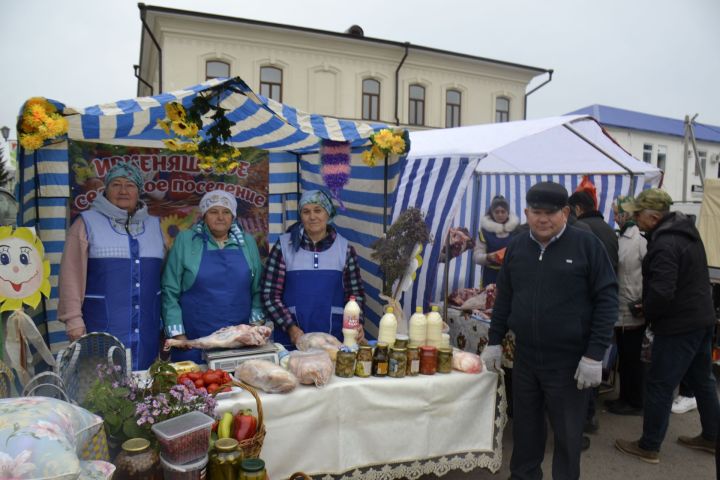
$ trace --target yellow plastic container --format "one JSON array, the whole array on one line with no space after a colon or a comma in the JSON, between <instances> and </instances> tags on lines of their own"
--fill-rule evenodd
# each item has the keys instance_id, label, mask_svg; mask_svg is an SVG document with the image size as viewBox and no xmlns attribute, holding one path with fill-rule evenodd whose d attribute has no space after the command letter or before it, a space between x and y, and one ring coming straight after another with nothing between
<instances>
[{"instance_id":1,"label":"yellow plastic container","mask_svg":"<svg viewBox=\"0 0 720 480\"><path fill-rule=\"evenodd\" d=\"M171 366L175 368L179 376L186 373L195 372L201 372L201 367L191 360L186 360L188 361L183 361L179 362L171 363Z\"/></svg>"}]
</instances>

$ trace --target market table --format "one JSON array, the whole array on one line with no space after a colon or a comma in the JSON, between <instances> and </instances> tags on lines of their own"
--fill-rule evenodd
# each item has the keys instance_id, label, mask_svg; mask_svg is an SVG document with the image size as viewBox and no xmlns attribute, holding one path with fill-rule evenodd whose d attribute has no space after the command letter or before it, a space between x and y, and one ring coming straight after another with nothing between
<instances>
[{"instance_id":1,"label":"market table","mask_svg":"<svg viewBox=\"0 0 720 480\"><path fill-rule=\"evenodd\" d=\"M396 378L334 378L323 388L301 385L290 394L274 394L260 393L267 431L261 455L273 480L287 479L293 472L302 471L315 478L370 479L416 478L426 474L442 475L452 470L460 469L467 472L480 467L496 472L502 464L502 435L506 420L505 392L501 379L494 373L468 374L454 371L450 374ZM255 400L245 391L219 400L216 412L221 413L255 406Z\"/></svg>"}]
</instances>

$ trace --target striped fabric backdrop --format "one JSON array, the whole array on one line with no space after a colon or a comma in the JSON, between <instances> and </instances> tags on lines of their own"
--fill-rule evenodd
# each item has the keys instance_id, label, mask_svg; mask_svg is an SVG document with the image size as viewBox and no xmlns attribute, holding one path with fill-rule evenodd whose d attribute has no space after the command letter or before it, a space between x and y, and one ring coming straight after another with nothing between
<instances>
[{"instance_id":1,"label":"striped fabric backdrop","mask_svg":"<svg viewBox=\"0 0 720 480\"><path fill-rule=\"evenodd\" d=\"M336 222L340 232L348 238L358 251L370 299L368 317L376 324L380 310L377 295L381 285L377 269L371 261L369 245L382 233L382 207L384 170L381 165L371 168L361 163L359 154L369 143L369 136L387 126L383 124L355 122L309 114L257 95L240 78L214 79L184 90L77 109L52 101L69 120L68 139L154 148L163 148L162 139L168 138L156 122L166 116L164 106L168 102L179 101L188 108L198 94L212 87L226 86L221 106L230 109L226 116L236 123L232 128L232 143L237 147L254 147L270 151L269 238L273 243L285 229L297 219L298 184L303 189L321 186L319 155L307 155L318 150L322 139L349 142L353 147L352 178L341 196L349 210L341 213ZM70 195L67 140L28 154L19 146L18 159L20 177L16 193L20 202L19 225L36 227L51 265L51 298L45 302L45 312L39 311L34 317L54 353L68 344L63 324L57 320L57 280L69 215L68 204ZM396 187L400 161L393 158L389 170L389 193ZM369 327L369 333L374 334L374 327Z\"/></svg>"},{"instance_id":2,"label":"striped fabric backdrop","mask_svg":"<svg viewBox=\"0 0 720 480\"><path fill-rule=\"evenodd\" d=\"M498 175L474 174L459 202L458 213L451 221L451 225L467 228L474 238L478 238L479 220L487 211L493 197L501 194L508 200L511 209L518 217L523 224L526 220L524 212L525 204L525 194L529 188L539 182L551 181L563 184L570 194L575 190L582 179L582 175ZM627 195L631 188L631 180L629 175L589 175L590 179L596 186L600 211L611 226L615 226L612 211L612 201L619 195ZM448 283L448 292L452 292L460 288L469 288L478 286L482 268L474 264L472 258L472 252L468 251L453 259L449 264ZM427 296L433 304L443 301L445 275L443 263L436 269L434 282L425 281L430 289ZM645 176L635 176L632 183L634 196L644 189L650 188L657 185L645 182ZM447 230L443 230L443 235L447 235ZM423 270L419 276L427 274ZM432 232L437 239L438 233Z\"/></svg>"}]
</instances>

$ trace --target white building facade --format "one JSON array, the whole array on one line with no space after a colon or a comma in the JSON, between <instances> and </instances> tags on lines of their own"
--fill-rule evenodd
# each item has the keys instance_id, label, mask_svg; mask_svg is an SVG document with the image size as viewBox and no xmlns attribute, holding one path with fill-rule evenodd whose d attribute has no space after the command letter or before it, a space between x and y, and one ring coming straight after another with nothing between
<instances>
[{"instance_id":1,"label":"white building facade","mask_svg":"<svg viewBox=\"0 0 720 480\"><path fill-rule=\"evenodd\" d=\"M685 149L685 121L599 105L593 105L570 113L592 115L620 145L635 157L658 167L664 172L663 187L678 205L685 203L699 203L702 199L702 184L699 167L696 161L692 142L688 140L688 155L684 163ZM697 153L704 172L704 178L720 178L720 127L695 123L693 129L696 141ZM690 209L690 213L697 213Z\"/></svg>"},{"instance_id":2,"label":"white building facade","mask_svg":"<svg viewBox=\"0 0 720 480\"><path fill-rule=\"evenodd\" d=\"M139 97L183 88L213 77L240 76L254 91L304 111L347 119L376 121L414 128L437 128L523 119L525 115L525 97L527 84L535 77L550 72L544 69L407 44L364 37L361 28L353 25L346 34L144 5L139 4L143 24L140 61L136 69Z\"/></svg>"}]
</instances>

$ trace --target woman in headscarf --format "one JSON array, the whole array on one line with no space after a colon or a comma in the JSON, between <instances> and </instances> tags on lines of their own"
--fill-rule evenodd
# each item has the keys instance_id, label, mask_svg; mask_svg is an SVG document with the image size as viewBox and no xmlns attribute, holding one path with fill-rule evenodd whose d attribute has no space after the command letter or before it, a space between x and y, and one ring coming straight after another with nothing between
<instances>
[{"instance_id":1,"label":"woman in headscarf","mask_svg":"<svg viewBox=\"0 0 720 480\"><path fill-rule=\"evenodd\" d=\"M647 251L647 243L633 219L633 214L624 210L622 205L626 205L634 199L628 196L621 196L616 198L612 205L615 221L620 229L618 240L619 245L617 278L618 282L619 318L615 325L615 334L618 351L618 369L620 377L619 398L615 400L606 402L609 412L622 415L639 415L643 409L644 374L644 365L640 358L641 348L645 330L645 319L634 316L630 308L630 304L641 303L642 295L642 261Z\"/></svg>"},{"instance_id":2,"label":"woman in headscarf","mask_svg":"<svg viewBox=\"0 0 720 480\"><path fill-rule=\"evenodd\" d=\"M364 291L356 252L331 224L336 212L328 195L320 190L309 190L302 195L299 204L300 221L291 227L275 244L267 260L261 291L262 299L266 312L276 324L275 341L292 348L302 334L313 332L327 332L342 340L342 317L344 305L350 296L354 296L361 309L364 304ZM363 332L361 323L358 338L362 338Z\"/></svg>"},{"instance_id":3,"label":"woman in headscarf","mask_svg":"<svg viewBox=\"0 0 720 480\"><path fill-rule=\"evenodd\" d=\"M169 254L162 279L162 309L166 337L180 339L194 339L206 336L224 327L241 324L264 324L259 292L261 272L261 264L258 250L253 236L244 232L236 222L237 202L234 196L222 190L215 190L205 194L198 205L203 218L191 228L180 233L175 240ZM204 362L198 349L183 350L175 349L171 353L173 361L192 360L198 363Z\"/></svg>"},{"instance_id":4,"label":"woman in headscarf","mask_svg":"<svg viewBox=\"0 0 720 480\"><path fill-rule=\"evenodd\" d=\"M475 263L482 265L482 287L486 287L490 284L494 284L502 263L502 258L500 251L506 247L519 224L519 218L510 211L508 202L503 196L499 195L494 197L488 210L481 219L479 239L474 248L473 257Z\"/></svg>"},{"instance_id":5,"label":"woman in headscarf","mask_svg":"<svg viewBox=\"0 0 720 480\"><path fill-rule=\"evenodd\" d=\"M67 232L59 279L58 318L65 323L68 338L73 341L88 332L96 331L109 333L115 336L131 349L133 370L145 370L158 356L161 329L160 308L160 280L165 247L158 217L149 216L147 206L139 198L142 192L143 180L140 170L131 163L118 163L105 174L105 191L94 200L89 210L82 212Z\"/></svg>"}]
</instances>

